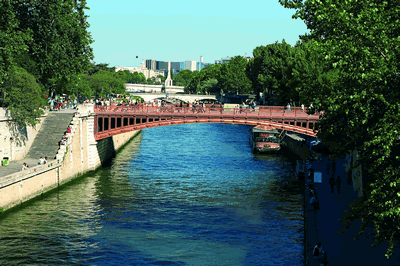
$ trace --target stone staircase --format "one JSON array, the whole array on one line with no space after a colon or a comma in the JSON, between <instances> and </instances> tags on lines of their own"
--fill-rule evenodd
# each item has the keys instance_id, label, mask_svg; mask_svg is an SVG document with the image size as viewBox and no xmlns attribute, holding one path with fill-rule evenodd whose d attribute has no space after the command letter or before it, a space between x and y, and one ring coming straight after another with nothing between
<instances>
[{"instance_id":1,"label":"stone staircase","mask_svg":"<svg viewBox=\"0 0 400 266\"><path fill-rule=\"evenodd\" d=\"M30 149L25 158L28 159L37 159L37 160L41 157L45 157L47 156L49 160L53 159L56 155L59 148L59 143L72 119L73 119L74 113L69 113L51 112L47 117L37 135Z\"/></svg>"}]
</instances>

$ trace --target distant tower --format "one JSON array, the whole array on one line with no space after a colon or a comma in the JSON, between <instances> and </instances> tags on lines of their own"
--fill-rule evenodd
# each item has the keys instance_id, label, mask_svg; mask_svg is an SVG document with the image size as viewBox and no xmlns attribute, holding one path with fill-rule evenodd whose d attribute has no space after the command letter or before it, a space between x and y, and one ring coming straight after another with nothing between
<instances>
[{"instance_id":1,"label":"distant tower","mask_svg":"<svg viewBox=\"0 0 400 266\"><path fill-rule=\"evenodd\" d=\"M173 82L171 78L171 64L169 60L168 65L168 75L166 80L165 81L165 87L167 87L172 86Z\"/></svg>"},{"instance_id":2,"label":"distant tower","mask_svg":"<svg viewBox=\"0 0 400 266\"><path fill-rule=\"evenodd\" d=\"M199 68L199 72L201 70L201 66L203 62L203 56L200 56Z\"/></svg>"}]
</instances>

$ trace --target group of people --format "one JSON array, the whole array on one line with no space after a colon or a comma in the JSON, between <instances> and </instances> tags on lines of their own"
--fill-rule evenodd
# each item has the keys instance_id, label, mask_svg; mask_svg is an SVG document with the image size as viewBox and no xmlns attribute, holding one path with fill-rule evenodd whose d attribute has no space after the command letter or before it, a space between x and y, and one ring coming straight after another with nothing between
<instances>
[{"instance_id":1,"label":"group of people","mask_svg":"<svg viewBox=\"0 0 400 266\"><path fill-rule=\"evenodd\" d=\"M333 159L332 163L328 157L327 168L327 174L329 175L331 169L332 167L332 175L329 180L329 183L331 187L331 193L334 193L334 186L336 185L338 193L340 194L341 186L341 178L339 175L336 179L334 178L336 171L336 163L335 159Z\"/></svg>"},{"instance_id":2,"label":"group of people","mask_svg":"<svg viewBox=\"0 0 400 266\"><path fill-rule=\"evenodd\" d=\"M47 162L48 158L46 156L45 158L41 157L40 158L38 162L38 165L42 165L47 164ZM22 170L26 170L30 168L29 167L25 161L22 166Z\"/></svg>"},{"instance_id":3,"label":"group of people","mask_svg":"<svg viewBox=\"0 0 400 266\"><path fill-rule=\"evenodd\" d=\"M77 103L77 99L75 97L74 101L70 96L64 97L57 96L53 97L50 97L47 95L48 102L50 107L50 111L58 111L62 109L66 109L71 107L76 107Z\"/></svg>"},{"instance_id":4,"label":"group of people","mask_svg":"<svg viewBox=\"0 0 400 266\"><path fill-rule=\"evenodd\" d=\"M40 165L47 164L47 160L48 160L46 156L44 159L41 157L40 158L38 164Z\"/></svg>"},{"instance_id":5,"label":"group of people","mask_svg":"<svg viewBox=\"0 0 400 266\"><path fill-rule=\"evenodd\" d=\"M286 107L287 112L290 112L290 107L291 107L289 102ZM301 104L301 108L302 112L305 112L305 108L304 104ZM310 104L309 109L312 109L313 108L312 104Z\"/></svg>"},{"instance_id":6,"label":"group of people","mask_svg":"<svg viewBox=\"0 0 400 266\"><path fill-rule=\"evenodd\" d=\"M60 142L60 145L66 145L66 144L68 140L68 136L71 134L72 130L70 126L69 125L66 132L64 132L64 134Z\"/></svg>"}]
</instances>

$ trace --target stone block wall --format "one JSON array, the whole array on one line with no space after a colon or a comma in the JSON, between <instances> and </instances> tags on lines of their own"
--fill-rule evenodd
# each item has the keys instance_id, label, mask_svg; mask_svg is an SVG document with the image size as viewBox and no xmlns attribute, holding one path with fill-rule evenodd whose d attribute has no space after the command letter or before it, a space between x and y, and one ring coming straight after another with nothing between
<instances>
[{"instance_id":1,"label":"stone block wall","mask_svg":"<svg viewBox=\"0 0 400 266\"><path fill-rule=\"evenodd\" d=\"M31 127L28 127L24 129L20 129L19 132L20 137L23 141L19 143L15 140L15 137L10 129L8 125L9 119L6 115L6 108L0 108L0 161L4 157L8 157L9 161L20 160L24 158L29 150L36 136L48 114L48 110L40 119L40 121L35 128Z\"/></svg>"},{"instance_id":2,"label":"stone block wall","mask_svg":"<svg viewBox=\"0 0 400 266\"><path fill-rule=\"evenodd\" d=\"M66 145L61 145L54 161L50 161L47 165L41 165L27 171L23 171L4 177L0 178L0 207L4 210L8 209L45 192L55 188L62 184L67 182L84 173L95 169L111 159L115 155L116 151L129 141L132 138L141 131L134 131L128 132L107 138L96 142L94 138L94 121L95 115L93 111L93 106L87 106L77 111L79 112L73 119L70 125L72 132L69 136Z\"/></svg>"},{"instance_id":3,"label":"stone block wall","mask_svg":"<svg viewBox=\"0 0 400 266\"><path fill-rule=\"evenodd\" d=\"M6 184L1 184L0 195L0 207L5 210L13 207L23 202L54 188L58 187L58 166L53 166L41 171L39 169L37 172L31 173L16 181Z\"/></svg>"}]
</instances>

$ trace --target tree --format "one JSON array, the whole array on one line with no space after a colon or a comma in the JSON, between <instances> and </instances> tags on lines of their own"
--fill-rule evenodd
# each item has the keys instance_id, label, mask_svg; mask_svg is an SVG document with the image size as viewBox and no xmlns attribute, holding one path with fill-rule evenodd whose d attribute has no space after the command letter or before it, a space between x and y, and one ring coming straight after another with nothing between
<instances>
[{"instance_id":1,"label":"tree","mask_svg":"<svg viewBox=\"0 0 400 266\"><path fill-rule=\"evenodd\" d=\"M7 75L9 77L5 81L2 86L0 102L0 106L7 108L7 115L12 118L11 125L15 128L25 128L26 126L30 126L34 127L40 120L39 119L44 113L44 109L47 103L47 100L41 86L36 81L35 77L22 68L17 67Z\"/></svg>"},{"instance_id":2,"label":"tree","mask_svg":"<svg viewBox=\"0 0 400 266\"><path fill-rule=\"evenodd\" d=\"M93 59L92 49L89 45L93 42L90 33L86 30L89 26L84 10L87 9L85 0L43 1L20 0L22 1L12 1L12 3L16 17L19 21L19 29L24 32L32 32L31 39L26 41L30 58L35 61L39 70L40 76L39 80L47 89L56 88L58 93L63 93L67 83L70 83L74 76L82 73L89 68L91 59Z\"/></svg>"},{"instance_id":3,"label":"tree","mask_svg":"<svg viewBox=\"0 0 400 266\"><path fill-rule=\"evenodd\" d=\"M193 72L187 69L183 69L185 70L182 70L177 74L174 76L174 81L175 85L180 86L185 86L186 89L188 85L188 84L191 79L192 73Z\"/></svg>"},{"instance_id":4,"label":"tree","mask_svg":"<svg viewBox=\"0 0 400 266\"><path fill-rule=\"evenodd\" d=\"M313 58L319 58L322 70L318 79L319 84L324 80L330 81L331 88L323 87L315 91L316 82L311 79L316 78L309 71L303 74L305 81L301 87L302 95L313 104L317 111L326 111L318 126L318 136L327 143L336 156L341 156L355 149L359 152L359 163L367 166L368 175L373 181L364 189L364 196L353 203L351 212L347 212L343 220L347 229L353 219L360 219L362 223L359 234L363 233L368 224L373 224L375 232L375 246L384 241L390 242L385 256L390 257L395 244L394 237L400 233L400 191L399 187L400 181L400 158L395 151L398 146L398 138L400 130L399 102L400 98L399 84L400 78L400 38L400 26L398 18L399 6L397 1L382 1L372 0L367 2L354 0L344 1L303 1L279 0L285 7L297 9L294 17L304 20L311 33L300 38L308 44Z\"/></svg>"},{"instance_id":5,"label":"tree","mask_svg":"<svg viewBox=\"0 0 400 266\"><path fill-rule=\"evenodd\" d=\"M274 42L276 43L265 46L259 46L253 50L254 59L251 60L247 68L247 74L252 83L257 95L261 93L267 94L267 99L270 101L273 94L277 94L277 101L278 105L285 105L289 102L299 103L299 95L293 83L292 73L295 62L294 60L297 48L293 47L282 39L282 43Z\"/></svg>"},{"instance_id":6,"label":"tree","mask_svg":"<svg viewBox=\"0 0 400 266\"><path fill-rule=\"evenodd\" d=\"M156 84L153 82L155 81L151 79L153 78L148 78L147 80L147 84L152 85Z\"/></svg>"},{"instance_id":7,"label":"tree","mask_svg":"<svg viewBox=\"0 0 400 266\"><path fill-rule=\"evenodd\" d=\"M194 91L199 92L200 88L199 85L202 78L202 76L200 72L196 70L192 72L189 81L187 82L187 86L184 88L187 89L189 91Z\"/></svg>"},{"instance_id":8,"label":"tree","mask_svg":"<svg viewBox=\"0 0 400 266\"><path fill-rule=\"evenodd\" d=\"M15 66L15 57L24 52L27 48L25 42L31 38L31 34L30 31L22 31L19 24L21 24L16 16L13 4L14 1L9 0L5 0L0 2L0 11L1 9L0 21L0 86L7 79L8 74L12 73L13 66Z\"/></svg>"},{"instance_id":9,"label":"tree","mask_svg":"<svg viewBox=\"0 0 400 266\"><path fill-rule=\"evenodd\" d=\"M161 83L163 83L164 85L166 78L166 77L162 75L159 75L156 77L161 79Z\"/></svg>"},{"instance_id":10,"label":"tree","mask_svg":"<svg viewBox=\"0 0 400 266\"><path fill-rule=\"evenodd\" d=\"M93 75L89 77L89 87L93 89L92 94L96 93L103 94L103 93L124 94L125 92L125 85L123 80L117 73L119 72L111 72L106 70L102 70Z\"/></svg>"},{"instance_id":11,"label":"tree","mask_svg":"<svg viewBox=\"0 0 400 266\"><path fill-rule=\"evenodd\" d=\"M106 63L95 64L95 62L94 62L92 63L91 63L89 68L88 70L88 74L91 75L92 75L98 72L98 71L105 70L112 72L116 72L113 69L108 66L110 64Z\"/></svg>"},{"instance_id":12,"label":"tree","mask_svg":"<svg viewBox=\"0 0 400 266\"><path fill-rule=\"evenodd\" d=\"M218 80L219 83L230 91L235 93L237 92L242 94L246 94L250 93L251 87L251 82L246 74L247 59L241 56L236 56L231 59L228 63L222 64L220 68L221 74Z\"/></svg>"},{"instance_id":13,"label":"tree","mask_svg":"<svg viewBox=\"0 0 400 266\"><path fill-rule=\"evenodd\" d=\"M221 64L217 64L215 65L211 65L206 68L204 68L199 72L202 74L201 87L202 92L206 91L210 92L213 91L217 91L219 92L221 88L223 89L225 88L222 83L221 76L221 69L222 65Z\"/></svg>"},{"instance_id":14,"label":"tree","mask_svg":"<svg viewBox=\"0 0 400 266\"><path fill-rule=\"evenodd\" d=\"M201 82L200 83L197 90L198 92L203 94L210 91L217 86L218 82L218 80L213 78L209 79L208 79Z\"/></svg>"}]
</instances>

